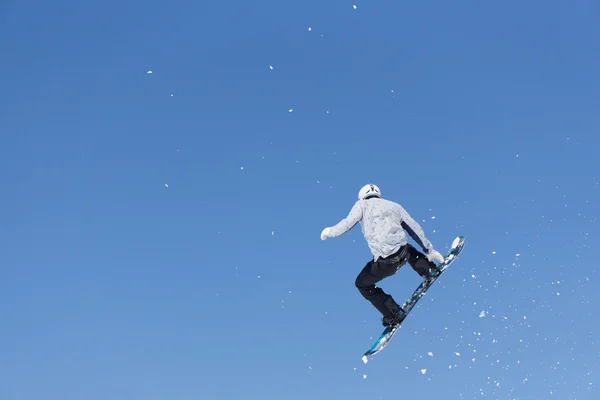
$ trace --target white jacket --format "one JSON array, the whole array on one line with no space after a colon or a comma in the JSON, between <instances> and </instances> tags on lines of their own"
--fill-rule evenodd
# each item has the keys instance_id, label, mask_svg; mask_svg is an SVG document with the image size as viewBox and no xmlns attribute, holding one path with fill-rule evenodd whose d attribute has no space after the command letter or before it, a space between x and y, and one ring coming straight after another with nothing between
<instances>
[{"instance_id":1,"label":"white jacket","mask_svg":"<svg viewBox=\"0 0 600 400\"><path fill-rule=\"evenodd\" d=\"M405 229L413 239L423 250L426 255L434 248L427 239L421 226L408 214L404 208L397 203L382 198L371 198L366 200L359 200L355 203L347 217L330 228L328 236L335 237L347 232L360 222L362 231L375 260L386 257L398 251L402 245L408 244Z\"/></svg>"}]
</instances>

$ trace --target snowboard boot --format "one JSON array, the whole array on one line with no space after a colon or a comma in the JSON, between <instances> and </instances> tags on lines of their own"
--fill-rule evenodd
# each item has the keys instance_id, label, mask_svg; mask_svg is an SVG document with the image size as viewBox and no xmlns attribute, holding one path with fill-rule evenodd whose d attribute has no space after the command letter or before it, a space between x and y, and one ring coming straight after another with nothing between
<instances>
[{"instance_id":1,"label":"snowboard boot","mask_svg":"<svg viewBox=\"0 0 600 400\"><path fill-rule=\"evenodd\" d=\"M382 323L384 327L392 327L397 325L401 323L407 315L405 311L395 302L391 296L384 303L387 308L389 313L382 318Z\"/></svg>"},{"instance_id":2,"label":"snowboard boot","mask_svg":"<svg viewBox=\"0 0 600 400\"><path fill-rule=\"evenodd\" d=\"M432 262L429 262L429 269L427 273L427 274L421 276L425 280L432 280L438 277L441 273L441 271L439 267Z\"/></svg>"}]
</instances>

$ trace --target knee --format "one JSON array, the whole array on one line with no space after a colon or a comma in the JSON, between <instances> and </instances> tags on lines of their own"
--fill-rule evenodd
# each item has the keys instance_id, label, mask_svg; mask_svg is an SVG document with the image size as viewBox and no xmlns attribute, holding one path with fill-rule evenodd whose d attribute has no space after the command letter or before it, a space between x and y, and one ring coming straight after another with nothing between
<instances>
[{"instance_id":1,"label":"knee","mask_svg":"<svg viewBox=\"0 0 600 400\"><path fill-rule=\"evenodd\" d=\"M361 293L366 292L367 292L374 287L374 286L366 273L363 271L356 277L355 282L355 286Z\"/></svg>"},{"instance_id":2,"label":"knee","mask_svg":"<svg viewBox=\"0 0 600 400\"><path fill-rule=\"evenodd\" d=\"M362 277L362 273L361 273L356 277L355 282L355 287L359 290L363 289L368 285L365 285L365 284Z\"/></svg>"},{"instance_id":3,"label":"knee","mask_svg":"<svg viewBox=\"0 0 600 400\"><path fill-rule=\"evenodd\" d=\"M369 270L372 263L373 262L368 262L357 275L355 281L355 285L358 289L365 286L364 282Z\"/></svg>"}]
</instances>

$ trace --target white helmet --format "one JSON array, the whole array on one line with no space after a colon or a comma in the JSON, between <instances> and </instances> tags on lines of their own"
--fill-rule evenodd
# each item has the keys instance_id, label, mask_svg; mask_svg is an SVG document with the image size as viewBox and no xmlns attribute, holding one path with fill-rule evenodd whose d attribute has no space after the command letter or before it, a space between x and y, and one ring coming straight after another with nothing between
<instances>
[{"instance_id":1,"label":"white helmet","mask_svg":"<svg viewBox=\"0 0 600 400\"><path fill-rule=\"evenodd\" d=\"M365 199L369 197L376 197L381 198L381 192L380 190L376 185L372 184L367 184L361 188L358 195L358 199L361 200Z\"/></svg>"}]
</instances>

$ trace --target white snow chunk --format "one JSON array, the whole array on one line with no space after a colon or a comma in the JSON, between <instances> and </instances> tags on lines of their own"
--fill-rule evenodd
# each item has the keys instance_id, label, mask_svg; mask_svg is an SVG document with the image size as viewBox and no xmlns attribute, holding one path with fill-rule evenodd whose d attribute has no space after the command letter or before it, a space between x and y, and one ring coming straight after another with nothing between
<instances>
[{"instance_id":1,"label":"white snow chunk","mask_svg":"<svg viewBox=\"0 0 600 400\"><path fill-rule=\"evenodd\" d=\"M271 234L272 234L273 237L274 235L274 231L273 230Z\"/></svg>"},{"instance_id":2,"label":"white snow chunk","mask_svg":"<svg viewBox=\"0 0 600 400\"><path fill-rule=\"evenodd\" d=\"M428 352L428 356L433 357L433 353L432 352Z\"/></svg>"},{"instance_id":3,"label":"white snow chunk","mask_svg":"<svg viewBox=\"0 0 600 400\"><path fill-rule=\"evenodd\" d=\"M455 352L456 357L457 356L460 356L460 353L459 352Z\"/></svg>"},{"instance_id":4,"label":"white snow chunk","mask_svg":"<svg viewBox=\"0 0 600 400\"><path fill-rule=\"evenodd\" d=\"M270 70L273 70L273 66L271 65L269 66Z\"/></svg>"},{"instance_id":5,"label":"white snow chunk","mask_svg":"<svg viewBox=\"0 0 600 400\"><path fill-rule=\"evenodd\" d=\"M151 74L154 72L152 70L148 70L147 73L147 74Z\"/></svg>"},{"instance_id":6,"label":"white snow chunk","mask_svg":"<svg viewBox=\"0 0 600 400\"><path fill-rule=\"evenodd\" d=\"M364 364L368 363L368 358L365 356L363 356L362 359L363 363L366 363Z\"/></svg>"},{"instance_id":7,"label":"white snow chunk","mask_svg":"<svg viewBox=\"0 0 600 400\"><path fill-rule=\"evenodd\" d=\"M167 187L169 187L168 184L165 183L165 187L169 188Z\"/></svg>"},{"instance_id":8,"label":"white snow chunk","mask_svg":"<svg viewBox=\"0 0 600 400\"><path fill-rule=\"evenodd\" d=\"M426 373L426 369L421 369L420 371L424 376Z\"/></svg>"},{"instance_id":9,"label":"white snow chunk","mask_svg":"<svg viewBox=\"0 0 600 400\"><path fill-rule=\"evenodd\" d=\"M312 28L310 27L308 27L308 31L312 31Z\"/></svg>"},{"instance_id":10,"label":"white snow chunk","mask_svg":"<svg viewBox=\"0 0 600 400\"><path fill-rule=\"evenodd\" d=\"M363 379L366 379L367 377L367 375L363 375Z\"/></svg>"},{"instance_id":11,"label":"white snow chunk","mask_svg":"<svg viewBox=\"0 0 600 400\"><path fill-rule=\"evenodd\" d=\"M353 5L353 8L356 9L357 9L357 5Z\"/></svg>"},{"instance_id":12,"label":"white snow chunk","mask_svg":"<svg viewBox=\"0 0 600 400\"><path fill-rule=\"evenodd\" d=\"M485 310L482 310L479 315L480 318L482 318L486 316L486 314Z\"/></svg>"},{"instance_id":13,"label":"white snow chunk","mask_svg":"<svg viewBox=\"0 0 600 400\"><path fill-rule=\"evenodd\" d=\"M293 109L289 109L288 111L289 113L293 112Z\"/></svg>"},{"instance_id":14,"label":"white snow chunk","mask_svg":"<svg viewBox=\"0 0 600 400\"><path fill-rule=\"evenodd\" d=\"M493 251L492 254L496 254L496 251Z\"/></svg>"}]
</instances>

